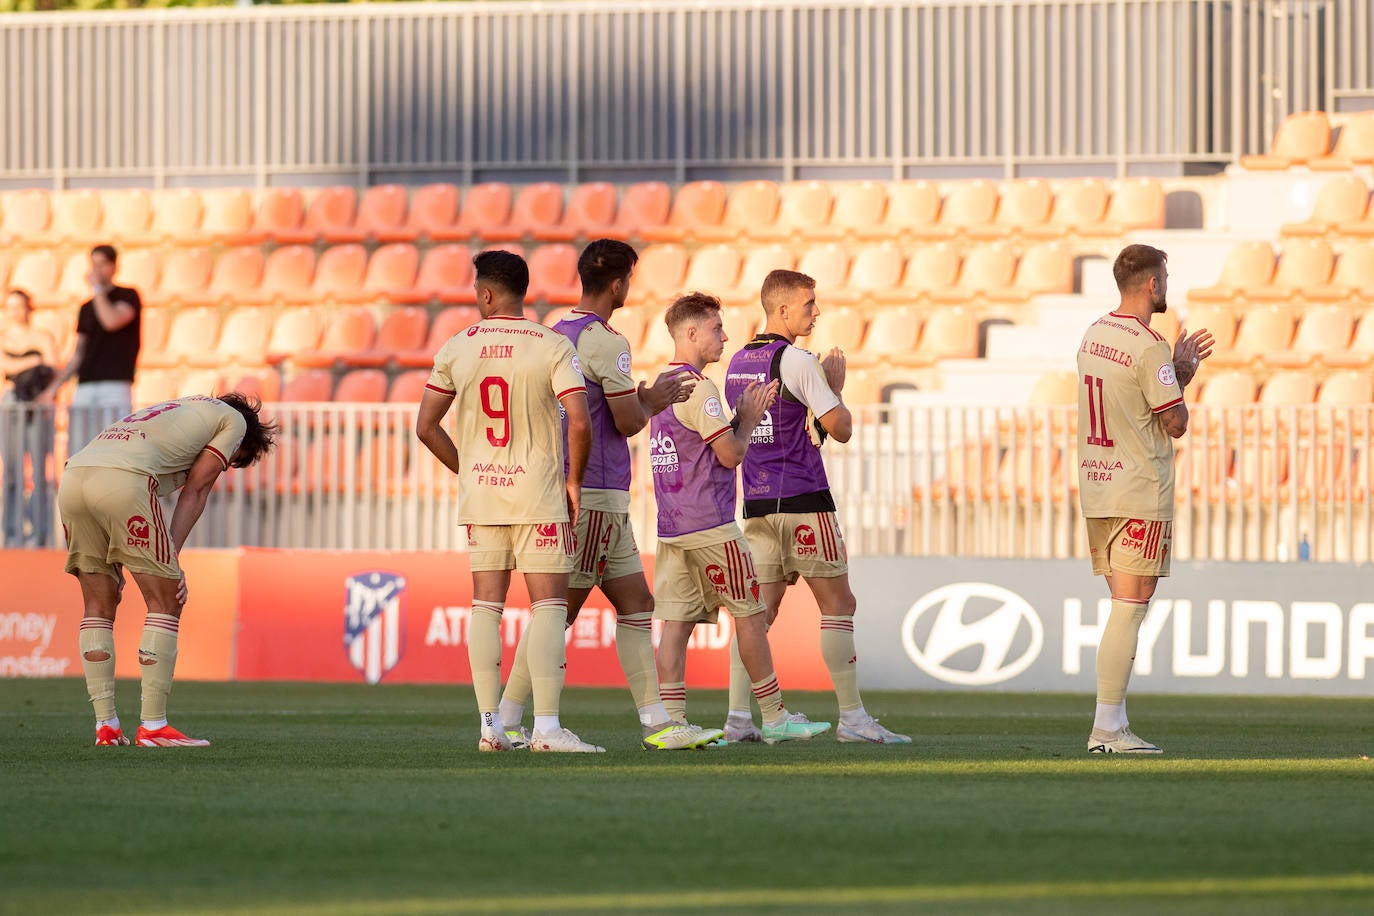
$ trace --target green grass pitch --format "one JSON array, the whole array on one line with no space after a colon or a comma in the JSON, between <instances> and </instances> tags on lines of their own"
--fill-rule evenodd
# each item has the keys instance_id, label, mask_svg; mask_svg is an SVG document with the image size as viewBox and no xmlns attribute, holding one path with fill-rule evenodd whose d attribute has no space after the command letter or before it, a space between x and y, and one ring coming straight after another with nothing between
<instances>
[{"instance_id":1,"label":"green grass pitch","mask_svg":"<svg viewBox=\"0 0 1374 916\"><path fill-rule=\"evenodd\" d=\"M1374 700L1133 697L1132 721L1168 752L1162 759L1088 758L1084 751L1091 697L978 694L869 694L868 705L890 726L917 736L910 748L839 745L831 734L807 743L670 753L639 751L626 691L569 690L564 700L564 722L610 749L604 756L478 754L470 688L269 684L177 685L172 698L173 723L216 742L209 750L96 749L81 681L0 681L0 913L175 913L386 914L595 912L616 913L1071 913L1367 913L1374 909L1374 709ZM718 724L724 695L697 691L690 706L697 720ZM832 696L791 694L788 704L821 719L834 712ZM128 724L137 710L137 684L120 682L119 699Z\"/></svg>"}]
</instances>

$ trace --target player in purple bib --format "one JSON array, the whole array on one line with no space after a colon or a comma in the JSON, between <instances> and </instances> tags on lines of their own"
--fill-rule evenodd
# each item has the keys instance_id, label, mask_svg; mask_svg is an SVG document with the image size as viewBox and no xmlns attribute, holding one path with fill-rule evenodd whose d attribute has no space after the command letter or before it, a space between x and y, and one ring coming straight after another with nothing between
<instances>
[{"instance_id":1,"label":"player in purple bib","mask_svg":"<svg viewBox=\"0 0 1374 916\"><path fill-rule=\"evenodd\" d=\"M819 446L826 436L846 443L852 435L852 415L841 399L847 362L838 347L821 359L794 345L797 338L812 333L819 315L813 278L790 270L774 270L765 278L760 295L766 318L765 329L731 359L724 393L733 408L751 383L776 381L781 384L777 402L755 429L743 463L745 533L756 563L769 623L775 619L788 586L804 577L820 609L821 650L837 694L841 718L836 733L839 741L887 744L910 743L910 737L887 730L865 710L857 684L857 660L853 631L856 600L849 584L847 558ZM749 706L748 673L740 659L738 645L732 645L729 712L725 727L726 740L760 740Z\"/></svg>"}]
</instances>

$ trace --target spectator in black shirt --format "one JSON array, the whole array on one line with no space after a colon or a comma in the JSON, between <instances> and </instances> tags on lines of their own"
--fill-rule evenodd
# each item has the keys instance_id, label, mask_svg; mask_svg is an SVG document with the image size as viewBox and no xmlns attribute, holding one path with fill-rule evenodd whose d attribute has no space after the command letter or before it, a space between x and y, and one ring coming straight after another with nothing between
<instances>
[{"instance_id":1,"label":"spectator in black shirt","mask_svg":"<svg viewBox=\"0 0 1374 916\"><path fill-rule=\"evenodd\" d=\"M90 281L94 296L81 306L77 326L77 341L72 360L57 376L42 397L49 400L71 376L76 375L78 383L69 414L67 455L74 454L86 445L108 425L132 412L132 386L140 344L142 307L139 293L131 288L115 286L113 282L117 264L117 252L112 245L99 245L92 249Z\"/></svg>"}]
</instances>

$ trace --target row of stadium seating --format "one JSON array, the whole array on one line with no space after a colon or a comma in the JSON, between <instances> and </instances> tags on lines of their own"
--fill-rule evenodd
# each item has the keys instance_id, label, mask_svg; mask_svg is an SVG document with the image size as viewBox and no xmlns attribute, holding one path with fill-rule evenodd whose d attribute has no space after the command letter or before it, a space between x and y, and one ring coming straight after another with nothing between
<instances>
[{"instance_id":1,"label":"row of stadium seating","mask_svg":"<svg viewBox=\"0 0 1374 916\"><path fill-rule=\"evenodd\" d=\"M1279 127L1268 153L1241 157L1240 163L1243 169L1259 171L1283 170L1298 167L1316 170L1348 170L1358 166L1374 165L1374 111L1338 117L1334 126L1340 129L1332 146L1333 118L1323 111L1305 111L1290 114Z\"/></svg>"},{"instance_id":2,"label":"row of stadium seating","mask_svg":"<svg viewBox=\"0 0 1374 916\"><path fill-rule=\"evenodd\" d=\"M1072 293L1075 257L1062 243L1037 244L1020 252L1011 244L993 241L964 249L945 243L923 244L911 250L888 240L850 247L840 243L820 243L798 250L783 242L748 248L721 243L697 248L693 253L677 242L644 247L630 304L667 301L683 290L709 290L731 304L755 303L765 274L776 268L798 269L816 278L824 302L835 304L958 304L981 300L1016 305L1039 293ZM312 246L288 245L266 254L257 245L225 249L216 258L209 248L186 248L163 255L152 249L132 249L121 255L118 281L139 289L146 304L156 306L337 303L458 304L475 302L472 259L475 249L454 242L433 246L423 256L411 243L391 243L375 249L370 256L362 245L350 243L327 248L318 259ZM0 283L28 290L38 308L69 308L89 298L89 259L84 251L70 255L64 266L50 250L21 253L11 270L0 253ZM533 305L553 306L578 302L581 290L576 268L578 249L569 243L541 244L529 251L504 242L499 246L528 256L532 280L527 300Z\"/></svg>"},{"instance_id":3,"label":"row of stadium seating","mask_svg":"<svg viewBox=\"0 0 1374 916\"><path fill-rule=\"evenodd\" d=\"M1213 286L1193 288L1188 295L1190 301L1212 302L1239 299L1260 302L1300 299L1312 301L1368 301L1374 294L1374 241L1352 242L1336 248L1324 238L1290 238L1281 242L1277 254L1269 241L1246 241L1238 243L1227 254Z\"/></svg>"},{"instance_id":4,"label":"row of stadium seating","mask_svg":"<svg viewBox=\"0 0 1374 916\"><path fill-rule=\"evenodd\" d=\"M890 183L805 181L780 185L771 181L748 181L729 188L717 181L690 182L674 191L663 182L643 182L620 190L604 181L575 185L565 201L563 185L547 182L519 187L495 181L465 188L439 183L411 191L400 185L371 186L360 197L352 187L330 187L311 192L296 188L270 188L257 193L242 189L11 191L0 195L0 245L75 246L107 241L126 245L307 244L474 241L566 241L605 236L654 242L817 241L852 239L959 239L1114 237L1133 229L1164 227L1165 193L1156 179L1110 181L1086 178L1052 183L1041 179L954 181L945 186L924 180Z\"/></svg>"}]
</instances>

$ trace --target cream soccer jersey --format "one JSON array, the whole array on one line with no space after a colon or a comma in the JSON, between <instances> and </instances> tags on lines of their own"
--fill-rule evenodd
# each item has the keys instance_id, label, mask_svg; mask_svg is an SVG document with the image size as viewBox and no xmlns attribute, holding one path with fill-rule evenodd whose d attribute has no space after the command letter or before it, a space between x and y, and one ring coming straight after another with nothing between
<instances>
[{"instance_id":1,"label":"cream soccer jersey","mask_svg":"<svg viewBox=\"0 0 1374 916\"><path fill-rule=\"evenodd\" d=\"M246 432L246 421L237 410L220 400L206 396L192 396L158 404L135 412L110 425L94 441L68 460L66 467L101 467L139 472L157 478L159 495L166 496L184 484L189 470L202 451L210 450L227 469Z\"/></svg>"},{"instance_id":2,"label":"cream soccer jersey","mask_svg":"<svg viewBox=\"0 0 1374 916\"><path fill-rule=\"evenodd\" d=\"M461 461L459 523L479 525L509 525L568 521L559 399L586 389L572 344L563 335L523 318L498 316L484 320L453 337L438 352L427 388L456 398L457 447Z\"/></svg>"},{"instance_id":3,"label":"cream soccer jersey","mask_svg":"<svg viewBox=\"0 0 1374 916\"><path fill-rule=\"evenodd\" d=\"M1174 502L1173 444L1157 415L1184 400L1175 375L1170 344L1135 316L1111 313L1096 321L1086 332L1077 355L1079 389L1078 425L1079 477L1082 511L1085 518L1121 518L1164 521L1172 519Z\"/></svg>"}]
</instances>

